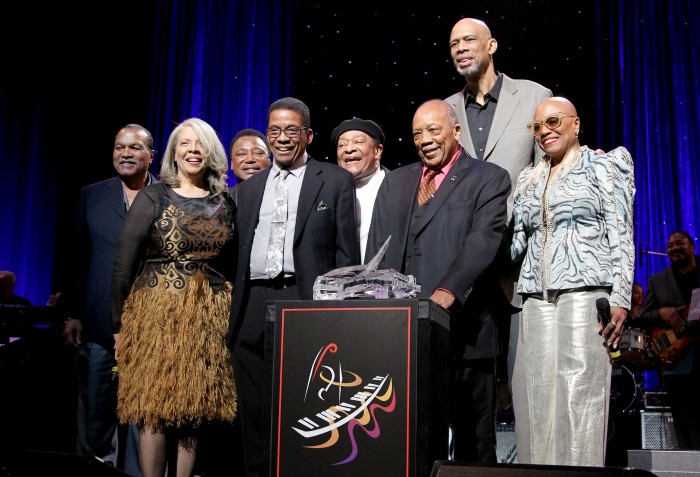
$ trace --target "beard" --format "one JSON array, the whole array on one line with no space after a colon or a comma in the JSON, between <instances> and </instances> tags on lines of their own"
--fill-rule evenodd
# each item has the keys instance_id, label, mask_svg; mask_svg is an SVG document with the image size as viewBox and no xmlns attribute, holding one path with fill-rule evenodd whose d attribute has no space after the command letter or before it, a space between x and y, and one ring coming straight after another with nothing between
<instances>
[{"instance_id":1,"label":"beard","mask_svg":"<svg viewBox=\"0 0 700 477\"><path fill-rule=\"evenodd\" d=\"M457 70L460 75L465 77L467 78L472 77L478 75L479 71L479 63L475 61L473 64L465 68L456 67Z\"/></svg>"},{"instance_id":2,"label":"beard","mask_svg":"<svg viewBox=\"0 0 700 477\"><path fill-rule=\"evenodd\" d=\"M692 255L687 254L683 252L682 256L673 257L671 265L673 269L681 269L686 267L692 263Z\"/></svg>"}]
</instances>

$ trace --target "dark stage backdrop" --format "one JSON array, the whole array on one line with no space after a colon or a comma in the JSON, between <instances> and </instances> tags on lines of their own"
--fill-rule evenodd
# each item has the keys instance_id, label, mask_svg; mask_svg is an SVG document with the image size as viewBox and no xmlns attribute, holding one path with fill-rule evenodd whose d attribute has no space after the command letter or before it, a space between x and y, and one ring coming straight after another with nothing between
<instances>
[{"instance_id":1,"label":"dark stage backdrop","mask_svg":"<svg viewBox=\"0 0 700 477\"><path fill-rule=\"evenodd\" d=\"M42 305L51 292L62 290L79 189L84 185L113 175L111 151L115 131L128 122L138 122L154 131L158 159L173 125L192 115L208 120L219 132L226 147L237 130L246 127L264 129L267 105L283 95L295 95L310 104L315 139L309 150L317 159L335 161L329 133L342 120L356 116L376 120L388 136L383 161L390 169L417 160L410 133L413 112L423 100L451 95L465 85L450 63L448 41L451 27L461 16L484 18L500 44L495 57L496 68L512 77L532 79L573 100L582 119L582 143L607 150L622 144L629 149L636 163L636 242L639 249L664 252L666 237L673 229L684 228L697 238L700 201L698 197L698 88L700 7L692 0L575 0L553 4L550 0L511 1L479 0L460 2L437 1L392 8L379 1L334 2L299 0L240 1L231 0L173 1L150 0L127 8L123 2L106 2L98 13L93 3L42 6L41 15L27 2L8 4L6 18L21 27L20 33L0 32L6 65L0 78L0 142L3 146L0 197L3 231L0 235L0 269L13 269L18 275L17 292ZM639 282L667 265L667 258L641 254L635 271Z\"/></svg>"}]
</instances>

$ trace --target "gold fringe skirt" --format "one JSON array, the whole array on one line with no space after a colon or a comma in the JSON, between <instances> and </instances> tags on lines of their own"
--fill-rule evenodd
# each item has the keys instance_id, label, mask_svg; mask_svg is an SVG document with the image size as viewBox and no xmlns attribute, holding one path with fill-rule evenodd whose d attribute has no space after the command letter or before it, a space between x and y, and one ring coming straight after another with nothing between
<instances>
[{"instance_id":1,"label":"gold fringe skirt","mask_svg":"<svg viewBox=\"0 0 700 477\"><path fill-rule=\"evenodd\" d=\"M210 288L208 281L200 275L188 278L185 288L178 290L167 289L163 279L156 287L133 290L125 302L117 352L119 371L118 400L118 414L120 423L142 423L153 429L162 429L167 426L195 426L208 421L233 421L237 411L237 396L229 351L225 344L230 311L232 285L227 281L225 289L215 292Z\"/></svg>"}]
</instances>

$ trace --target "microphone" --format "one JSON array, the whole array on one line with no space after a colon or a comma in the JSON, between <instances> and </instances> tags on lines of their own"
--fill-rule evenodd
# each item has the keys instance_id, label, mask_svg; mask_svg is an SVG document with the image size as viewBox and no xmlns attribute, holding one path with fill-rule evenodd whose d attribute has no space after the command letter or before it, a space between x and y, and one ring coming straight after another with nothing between
<instances>
[{"instance_id":1,"label":"microphone","mask_svg":"<svg viewBox=\"0 0 700 477\"><path fill-rule=\"evenodd\" d=\"M606 298L600 298L596 300L596 307L601 320L601 322L604 328L611 322L611 314L609 302ZM619 360L621 356L620 350L612 348L612 346L608 346L608 351L611 361L615 362Z\"/></svg>"}]
</instances>

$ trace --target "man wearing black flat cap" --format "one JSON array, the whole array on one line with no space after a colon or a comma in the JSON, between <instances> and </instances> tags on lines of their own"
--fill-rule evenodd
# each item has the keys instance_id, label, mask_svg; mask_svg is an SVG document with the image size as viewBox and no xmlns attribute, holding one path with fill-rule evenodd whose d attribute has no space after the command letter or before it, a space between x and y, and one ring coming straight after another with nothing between
<instances>
[{"instance_id":1,"label":"man wearing black flat cap","mask_svg":"<svg viewBox=\"0 0 700 477\"><path fill-rule=\"evenodd\" d=\"M350 172L354 176L356 191L356 206L358 235L360 240L361 262L365 262L365 251L374 204L379 187L389 170L379 164L383 151L384 133L375 121L353 118L341 122L333 131L331 136L332 142L336 147L337 161L340 166Z\"/></svg>"}]
</instances>

